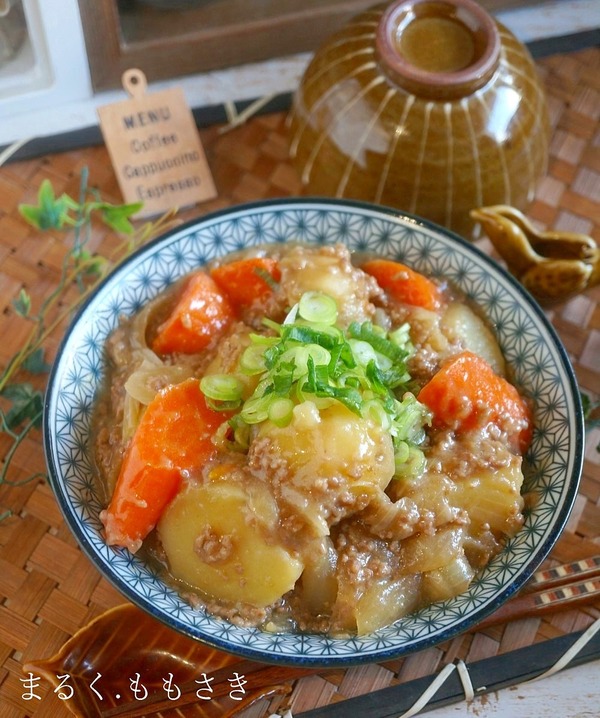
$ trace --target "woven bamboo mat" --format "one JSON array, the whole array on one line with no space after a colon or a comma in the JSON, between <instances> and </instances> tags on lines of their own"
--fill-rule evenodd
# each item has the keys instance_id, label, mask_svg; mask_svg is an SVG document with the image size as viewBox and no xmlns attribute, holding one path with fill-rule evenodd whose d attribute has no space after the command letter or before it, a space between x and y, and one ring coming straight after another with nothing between
<instances>
[{"instance_id":1,"label":"woven bamboo mat","mask_svg":"<svg viewBox=\"0 0 600 718\"><path fill-rule=\"evenodd\" d=\"M0 523L0 717L15 718L69 715L66 706L45 686L40 687L40 700L24 703L21 665L27 660L51 656L76 630L108 608L124 602L120 595L100 576L79 549L64 523L49 487L41 479L16 487L0 485L0 514L9 509L12 515ZM546 85L554 128L549 169L527 214L541 226L589 233L600 244L600 49L591 49L563 55L554 55L537 62ZM120 201L120 194L104 147L96 147L10 164L0 170L0 328L0 365L5 366L26 336L28 324L14 314L10 305L22 286L27 288L36 307L56 284L67 240L60 234L40 235L23 223L16 208L20 202L34 202L41 180L49 177L57 191L77 195L81 168L88 166L92 182L108 200ZM600 603L595 606L462 635L449 642L395 662L324 673L300 680L291 695L293 713L430 674L457 658L472 662L586 628L600 615ZM220 195L219 199L180 214L184 220L234 203L299 194L299 180L287 160L285 114L258 116L239 128L221 134L216 126L202 131L202 138ZM581 388L594 396L600 392L600 285L548 313L571 357ZM600 552L600 454L594 449L600 441L600 430L589 435L583 482L568 528L552 552L549 565L586 557ZM20 480L45 469L40 435L32 435L15 458L12 480ZM104 250L112 240L98 230L91 244ZM267 705L261 702L247 712L248 718L264 715ZM51 355L60 336L59 328L47 343ZM0 436L0 456L5 457L9 444Z\"/></svg>"}]
</instances>

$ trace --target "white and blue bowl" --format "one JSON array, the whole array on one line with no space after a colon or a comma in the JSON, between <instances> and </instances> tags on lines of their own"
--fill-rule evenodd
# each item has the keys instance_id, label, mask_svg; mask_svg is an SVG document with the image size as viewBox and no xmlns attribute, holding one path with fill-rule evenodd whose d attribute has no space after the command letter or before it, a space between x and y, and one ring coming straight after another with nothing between
<instances>
[{"instance_id":1,"label":"white and blue bowl","mask_svg":"<svg viewBox=\"0 0 600 718\"><path fill-rule=\"evenodd\" d=\"M140 249L106 279L78 313L62 342L50 377L45 406L44 440L50 481L66 521L87 556L124 597L175 630L227 652L266 662L330 667L385 661L440 643L469 628L509 599L525 583L549 552L565 526L578 490L583 461L584 434L582 409L576 381L565 350L542 311L519 283L477 248L434 224L388 209L349 201L293 199L271 201L236 207L188 222ZM526 516L523 528L475 579L468 591L452 599L434 604L372 634L354 638L337 639L315 634L273 634L254 628L241 628L192 607L137 556L104 543L99 515L101 509L90 442L90 428L96 395L106 373L104 342L123 316L137 311L179 277L226 253L255 245L296 241L318 245L342 242L351 249L397 259L429 275L446 279L477 303L491 323L517 382L534 401L535 431L529 454L525 490L534 492L538 501Z\"/></svg>"}]
</instances>

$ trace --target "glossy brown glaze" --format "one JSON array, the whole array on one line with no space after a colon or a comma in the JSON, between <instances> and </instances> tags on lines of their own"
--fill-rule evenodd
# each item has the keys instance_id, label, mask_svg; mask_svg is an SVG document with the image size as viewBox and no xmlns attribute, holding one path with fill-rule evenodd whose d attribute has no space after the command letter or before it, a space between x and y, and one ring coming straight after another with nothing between
<instances>
[{"instance_id":1,"label":"glossy brown glaze","mask_svg":"<svg viewBox=\"0 0 600 718\"><path fill-rule=\"evenodd\" d=\"M500 205L473 209L470 216L478 222L511 272L541 304L548 305L564 301L600 283L600 249L591 236L567 231L540 231L519 211L512 207Z\"/></svg>"},{"instance_id":2,"label":"glossy brown glaze","mask_svg":"<svg viewBox=\"0 0 600 718\"><path fill-rule=\"evenodd\" d=\"M290 153L307 193L373 201L425 217L472 239L475 226L469 210L488 204L507 204L523 209L527 205L547 164L549 125L546 100L528 51L507 29L495 21L472 0L403 0L376 6L356 17L315 54L296 93L290 124Z\"/></svg>"},{"instance_id":3,"label":"glossy brown glaze","mask_svg":"<svg viewBox=\"0 0 600 718\"><path fill-rule=\"evenodd\" d=\"M63 703L76 718L101 718L122 715L130 717L159 714L165 718L182 716L182 706L189 706L186 715L202 718L226 718L235 715L261 698L290 689L288 682L315 671L311 668L274 666L247 660L216 650L172 630L131 604L123 604L106 612L82 628L64 644L58 653L50 658L25 662L22 671L45 678L57 693L63 693ZM236 675L248 676L246 689L232 696L232 685L229 680ZM67 676L68 684L60 682Z\"/></svg>"}]
</instances>

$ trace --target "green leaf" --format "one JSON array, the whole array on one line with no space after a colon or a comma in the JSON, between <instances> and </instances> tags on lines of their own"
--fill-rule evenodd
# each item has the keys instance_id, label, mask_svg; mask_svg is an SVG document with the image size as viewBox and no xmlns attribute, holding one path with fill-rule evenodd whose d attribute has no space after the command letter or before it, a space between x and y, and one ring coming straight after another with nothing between
<instances>
[{"instance_id":1,"label":"green leaf","mask_svg":"<svg viewBox=\"0 0 600 718\"><path fill-rule=\"evenodd\" d=\"M28 222L40 230L55 229L62 229L66 223L71 226L74 222L70 215L71 210L76 210L80 207L72 198L65 194L56 198L51 182L47 178L41 183L38 195L38 206L23 204L19 205L19 212Z\"/></svg>"},{"instance_id":2,"label":"green leaf","mask_svg":"<svg viewBox=\"0 0 600 718\"><path fill-rule=\"evenodd\" d=\"M48 373L51 367L44 359L44 352L43 348L39 348L28 356L23 363L23 368L27 371L33 374L41 374Z\"/></svg>"},{"instance_id":3,"label":"green leaf","mask_svg":"<svg viewBox=\"0 0 600 718\"><path fill-rule=\"evenodd\" d=\"M5 420L6 424L9 429L14 429L26 421L33 421L36 427L41 426L43 405L43 396L41 392L28 383L20 383L7 385L0 393L4 397L9 401L11 405L8 411L5 415Z\"/></svg>"},{"instance_id":4,"label":"green leaf","mask_svg":"<svg viewBox=\"0 0 600 718\"><path fill-rule=\"evenodd\" d=\"M600 401L594 402L585 392L580 392L581 396L583 410L586 427L587 429L591 429L600 426Z\"/></svg>"},{"instance_id":5,"label":"green leaf","mask_svg":"<svg viewBox=\"0 0 600 718\"><path fill-rule=\"evenodd\" d=\"M31 308L31 298L25 289L22 288L19 293L18 297L14 299L12 303L15 310L17 314L25 318L29 316Z\"/></svg>"},{"instance_id":6,"label":"green leaf","mask_svg":"<svg viewBox=\"0 0 600 718\"><path fill-rule=\"evenodd\" d=\"M83 276L96 277L100 277L104 275L109 263L105 258L99 255L93 255L87 250L83 249L76 254L74 252L73 256L75 260L81 268L81 273Z\"/></svg>"},{"instance_id":7,"label":"green leaf","mask_svg":"<svg viewBox=\"0 0 600 718\"><path fill-rule=\"evenodd\" d=\"M593 401L590 396L583 392L580 392L584 417L586 432L600 426L600 401ZM600 454L600 443L598 443L595 450Z\"/></svg>"},{"instance_id":8,"label":"green leaf","mask_svg":"<svg viewBox=\"0 0 600 718\"><path fill-rule=\"evenodd\" d=\"M102 201L99 193L88 186L88 171L85 166L81 171L79 194L81 204L65 193L57 197L52 183L47 179L40 183L36 204L20 204L18 210L25 221L40 231L71 229L74 235L71 249L67 254L59 285L42 304L38 315L31 316L31 298L24 288L12 302L15 312L23 318L35 321L38 331L25 347L13 357L4 373L4 381L7 382L24 370L32 374L46 374L50 369L44 358L43 347L31 351L54 318L50 311L54 306L54 299L60 299L71 284L66 281L74 274L78 287L85 290L84 279L89 277L93 280L106 275L113 265L108 259L92 254L82 249L91 235L90 227L94 214L98 214L97 219L116 232L134 236L124 244L128 253L136 245L146 240L160 223L145 225L138 234L129 220L131 216L139 212L144 203L117 205ZM43 394L26 382L9 384L0 391L3 407L0 411L0 432L9 433L16 446L21 441L32 426L37 427L41 426L43 406ZM1 483L11 461L10 452L2 470ZM69 303L69 310L76 308L80 301ZM21 435L14 432L15 428L24 425Z\"/></svg>"},{"instance_id":9,"label":"green leaf","mask_svg":"<svg viewBox=\"0 0 600 718\"><path fill-rule=\"evenodd\" d=\"M37 206L25 204L21 204L17 207L22 217L30 224L34 226L39 229L41 229L41 209Z\"/></svg>"},{"instance_id":10,"label":"green leaf","mask_svg":"<svg viewBox=\"0 0 600 718\"><path fill-rule=\"evenodd\" d=\"M129 219L141 209L144 203L139 203L135 203L119 205L113 205L109 203L102 203L100 209L102 218L105 224L115 231L122 234L133 234L134 228Z\"/></svg>"}]
</instances>

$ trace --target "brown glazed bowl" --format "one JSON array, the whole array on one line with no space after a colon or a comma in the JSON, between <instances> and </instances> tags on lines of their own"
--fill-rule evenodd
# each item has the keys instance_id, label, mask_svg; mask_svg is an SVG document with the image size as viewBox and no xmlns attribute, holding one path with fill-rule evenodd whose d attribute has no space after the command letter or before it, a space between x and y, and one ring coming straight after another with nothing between
<instances>
[{"instance_id":1,"label":"brown glazed bowl","mask_svg":"<svg viewBox=\"0 0 600 718\"><path fill-rule=\"evenodd\" d=\"M397 0L391 3L377 5L354 18L315 53L299 85L290 116L290 153L309 194L366 200L416 214L472 239L475 225L468 211L484 205L505 204L524 210L547 166L549 123L545 96L527 48L473 0Z\"/></svg>"}]
</instances>

